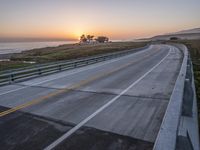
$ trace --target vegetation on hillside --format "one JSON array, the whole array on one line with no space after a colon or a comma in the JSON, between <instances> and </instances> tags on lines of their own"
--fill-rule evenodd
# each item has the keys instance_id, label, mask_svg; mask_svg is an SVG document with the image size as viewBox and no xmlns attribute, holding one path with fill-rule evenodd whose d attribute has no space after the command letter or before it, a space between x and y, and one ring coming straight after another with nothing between
<instances>
[{"instance_id":1,"label":"vegetation on hillside","mask_svg":"<svg viewBox=\"0 0 200 150\"><path fill-rule=\"evenodd\" d=\"M114 42L112 43L108 43L88 44L72 44L64 45L56 47L52 47L36 49L28 51L25 51L19 54L13 55L11 59L13 61L27 61L44 62L57 61L62 60L66 60L79 58L84 57L101 54L113 52L130 49L133 48L141 47L146 45L146 43L123 42Z\"/></svg>"},{"instance_id":2,"label":"vegetation on hillside","mask_svg":"<svg viewBox=\"0 0 200 150\"><path fill-rule=\"evenodd\" d=\"M184 44L188 47L192 61L193 65L194 74L195 80L196 92L198 101L196 102L198 102L199 122L200 124L200 40L183 40L180 42Z\"/></svg>"},{"instance_id":3,"label":"vegetation on hillside","mask_svg":"<svg viewBox=\"0 0 200 150\"><path fill-rule=\"evenodd\" d=\"M34 65L32 64L28 64L23 62L26 61L28 62L31 61L38 63L55 62L53 61L68 60L73 59L86 57L96 55L109 53L114 52L136 48L145 46L148 43L144 42L109 42L107 43L101 43L81 44L69 44L63 45L56 47L49 47L37 49L30 50L28 51L24 51L18 54L15 54L11 57L11 61L4 62L0 62L0 70L11 69L22 67L29 65Z\"/></svg>"},{"instance_id":4,"label":"vegetation on hillside","mask_svg":"<svg viewBox=\"0 0 200 150\"><path fill-rule=\"evenodd\" d=\"M26 63L25 63L22 61L0 61L0 73L1 75L1 71L12 69L21 68L22 67L26 67L34 64Z\"/></svg>"}]
</instances>

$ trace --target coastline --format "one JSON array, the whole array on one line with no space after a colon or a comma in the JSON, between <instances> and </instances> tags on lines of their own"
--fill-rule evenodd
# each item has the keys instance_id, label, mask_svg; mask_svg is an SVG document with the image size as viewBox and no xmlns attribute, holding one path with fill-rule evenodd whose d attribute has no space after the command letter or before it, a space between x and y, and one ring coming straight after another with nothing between
<instances>
[{"instance_id":1,"label":"coastline","mask_svg":"<svg viewBox=\"0 0 200 150\"><path fill-rule=\"evenodd\" d=\"M2 54L6 54L19 53L23 51L26 51L34 49L39 48L54 47L66 44L72 44L78 42L76 41L30 41L32 42L26 41L22 41L24 42L0 42L0 56L1 54L0 58L4 56Z\"/></svg>"}]
</instances>

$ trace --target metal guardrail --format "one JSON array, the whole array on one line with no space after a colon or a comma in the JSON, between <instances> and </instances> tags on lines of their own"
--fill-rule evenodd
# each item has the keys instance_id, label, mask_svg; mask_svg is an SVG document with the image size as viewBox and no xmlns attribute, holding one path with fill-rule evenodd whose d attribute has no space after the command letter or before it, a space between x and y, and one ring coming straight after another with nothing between
<instances>
[{"instance_id":1,"label":"metal guardrail","mask_svg":"<svg viewBox=\"0 0 200 150\"><path fill-rule=\"evenodd\" d=\"M101 55L91 57L80 59L68 61L62 61L51 63L46 64L36 65L32 67L28 67L1 72L0 77L0 85L3 85L19 81L25 80L36 77L50 74L62 71L76 68L104 61L119 57L127 55L138 51L149 47L149 45L146 46L141 48L137 48L129 50Z\"/></svg>"}]
</instances>

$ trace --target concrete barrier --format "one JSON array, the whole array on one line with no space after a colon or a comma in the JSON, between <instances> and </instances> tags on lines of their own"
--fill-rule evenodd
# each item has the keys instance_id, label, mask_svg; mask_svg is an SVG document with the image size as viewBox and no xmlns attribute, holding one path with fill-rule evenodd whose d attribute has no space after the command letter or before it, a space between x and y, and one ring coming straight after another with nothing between
<instances>
[{"instance_id":1,"label":"concrete barrier","mask_svg":"<svg viewBox=\"0 0 200 150\"><path fill-rule=\"evenodd\" d=\"M186 47L182 45L181 48L182 51L184 56L182 63L182 65L173 90L171 97L162 122L157 138L154 145L154 150L174 150L176 149L176 145L178 130L182 109L183 96L185 79L186 75L187 65L188 55L188 51Z\"/></svg>"}]
</instances>

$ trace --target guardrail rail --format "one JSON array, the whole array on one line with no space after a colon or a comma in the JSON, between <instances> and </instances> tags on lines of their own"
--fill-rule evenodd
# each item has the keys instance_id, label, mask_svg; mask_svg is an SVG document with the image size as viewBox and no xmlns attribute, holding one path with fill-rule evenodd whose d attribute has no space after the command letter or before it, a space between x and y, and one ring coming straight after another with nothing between
<instances>
[{"instance_id":1,"label":"guardrail rail","mask_svg":"<svg viewBox=\"0 0 200 150\"><path fill-rule=\"evenodd\" d=\"M11 84L11 83L29 79L54 73L62 71L76 68L104 61L119 57L127 55L149 47L149 45L146 46L141 48L138 48L117 52L101 55L90 57L68 61L61 61L50 63L32 66L33 67L28 67L17 69L2 71L0 75L0 85Z\"/></svg>"}]
</instances>

